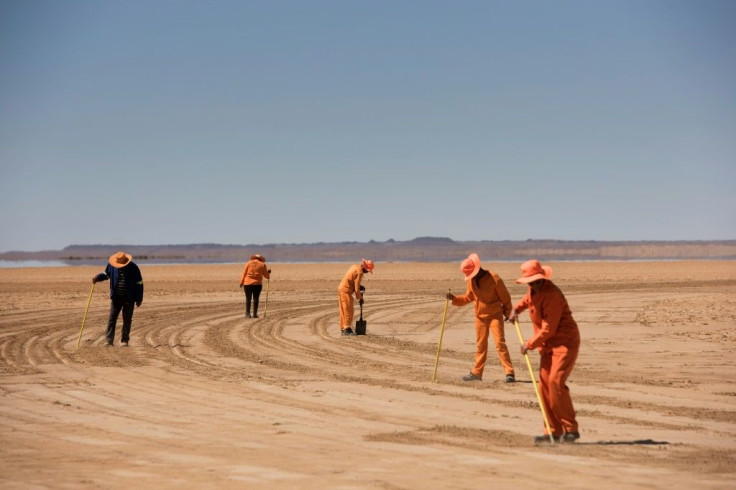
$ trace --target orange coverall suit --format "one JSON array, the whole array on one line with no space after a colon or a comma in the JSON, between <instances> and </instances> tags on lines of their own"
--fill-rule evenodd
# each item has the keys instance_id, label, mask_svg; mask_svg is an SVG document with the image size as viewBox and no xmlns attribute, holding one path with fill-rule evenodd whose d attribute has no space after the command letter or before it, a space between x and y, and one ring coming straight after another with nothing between
<instances>
[{"instance_id":1,"label":"orange coverall suit","mask_svg":"<svg viewBox=\"0 0 736 490\"><path fill-rule=\"evenodd\" d=\"M540 386L542 399L554 437L559 437L565 432L579 432L574 408L566 381L573 369L579 351L580 337L578 326L573 318L566 299L560 289L549 280L545 280L544 284L536 294L532 294L531 287L526 295L516 306L514 310L519 314L528 308L534 329L534 335L525 342L528 349L538 349L541 355L540 364Z\"/></svg>"},{"instance_id":2,"label":"orange coverall suit","mask_svg":"<svg viewBox=\"0 0 736 490\"><path fill-rule=\"evenodd\" d=\"M504 317L510 315L512 307L510 295L502 279L495 273L488 271L479 281L476 277L467 282L467 289L465 294L461 296L454 296L452 302L453 306L462 306L474 300L476 339L476 347L475 364L470 373L482 378L487 357L488 347L489 330L492 332L500 362L507 375L514 375L514 370L508 348L505 342Z\"/></svg>"},{"instance_id":3,"label":"orange coverall suit","mask_svg":"<svg viewBox=\"0 0 736 490\"><path fill-rule=\"evenodd\" d=\"M338 294L340 317L340 328L344 329L351 326L354 313L353 291L358 300L362 299L363 295L360 291L360 284L363 276L362 267L359 263L350 267L341 282L337 290Z\"/></svg>"}]
</instances>

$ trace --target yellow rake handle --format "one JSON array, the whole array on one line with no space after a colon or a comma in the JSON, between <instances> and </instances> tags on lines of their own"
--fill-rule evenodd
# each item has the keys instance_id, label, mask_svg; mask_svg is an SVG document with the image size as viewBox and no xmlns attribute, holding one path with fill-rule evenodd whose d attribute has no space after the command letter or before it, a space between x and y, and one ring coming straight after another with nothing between
<instances>
[{"instance_id":1,"label":"yellow rake handle","mask_svg":"<svg viewBox=\"0 0 736 490\"><path fill-rule=\"evenodd\" d=\"M438 345L433 377L432 381L436 381L437 377L437 371L440 353L442 342L447 312L449 300L449 298L446 298L446 301L443 314L441 329ZM448 294L450 294L450 289L448 289Z\"/></svg>"},{"instance_id":2,"label":"yellow rake handle","mask_svg":"<svg viewBox=\"0 0 736 490\"><path fill-rule=\"evenodd\" d=\"M93 294L95 283L93 283L91 288L90 293L86 307L80 330L78 338L77 349L79 349L81 338L85 323L90 304Z\"/></svg>"},{"instance_id":3,"label":"yellow rake handle","mask_svg":"<svg viewBox=\"0 0 736 490\"><path fill-rule=\"evenodd\" d=\"M542 400L539 389L536 382L536 378L532 367L528 353L524 354L527 366L529 370L535 392L543 417L546 429L550 439L550 442L554 444L554 437L551 430L547 415ZM514 322L521 345L524 345L524 340L519 325L518 320L515 320Z\"/></svg>"},{"instance_id":4,"label":"yellow rake handle","mask_svg":"<svg viewBox=\"0 0 736 490\"><path fill-rule=\"evenodd\" d=\"M267 313L268 299L269 292L270 286L270 279L271 278L267 279L267 290L264 308L263 318L265 318Z\"/></svg>"}]
</instances>

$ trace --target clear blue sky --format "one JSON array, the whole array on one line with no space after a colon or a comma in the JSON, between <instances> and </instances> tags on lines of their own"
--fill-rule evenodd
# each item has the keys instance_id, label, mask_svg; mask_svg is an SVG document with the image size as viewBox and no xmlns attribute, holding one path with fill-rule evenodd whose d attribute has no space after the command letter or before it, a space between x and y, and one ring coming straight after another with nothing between
<instances>
[{"instance_id":1,"label":"clear blue sky","mask_svg":"<svg viewBox=\"0 0 736 490\"><path fill-rule=\"evenodd\" d=\"M288 243L406 239L429 235L464 240L511 240L533 238L616 240L736 239L736 1L393 1L208 1L0 0L0 251L58 249L70 244Z\"/></svg>"}]
</instances>

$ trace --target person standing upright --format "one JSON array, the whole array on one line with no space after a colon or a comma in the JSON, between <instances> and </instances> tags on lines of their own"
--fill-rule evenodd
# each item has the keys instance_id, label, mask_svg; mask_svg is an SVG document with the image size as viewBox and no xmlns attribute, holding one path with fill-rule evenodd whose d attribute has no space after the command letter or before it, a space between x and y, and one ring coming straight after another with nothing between
<instances>
[{"instance_id":1,"label":"person standing upright","mask_svg":"<svg viewBox=\"0 0 736 490\"><path fill-rule=\"evenodd\" d=\"M446 296L454 306L462 306L474 300L475 306L476 351L474 365L469 374L462 377L463 381L481 381L483 376L488 350L489 331L492 333L500 362L505 372L505 382L510 383L515 382L515 373L508 348L505 341L504 320L511 312L512 308L511 297L502 279L495 273L482 268L479 256L472 252L468 258L463 260L460 268L467 282L466 294L459 296L455 296L450 293Z\"/></svg>"},{"instance_id":2,"label":"person standing upright","mask_svg":"<svg viewBox=\"0 0 736 490\"><path fill-rule=\"evenodd\" d=\"M542 401L548 417L553 436L556 440L564 442L573 442L580 437L576 415L568 387L566 382L574 367L580 347L580 333L564 295L558 287L550 281L552 270L550 266L542 266L538 260L529 260L521 265L521 277L515 281L520 284L528 284L529 288L523 299L516 305L508 319L512 323L517 320L519 314L528 308L534 329L534 335L521 345L522 356L529 350L538 349L540 353L540 388ZM535 443L551 442L545 428L545 435L533 438Z\"/></svg>"},{"instance_id":3,"label":"person standing upright","mask_svg":"<svg viewBox=\"0 0 736 490\"><path fill-rule=\"evenodd\" d=\"M246 318L251 318L251 302L253 305L253 318L258 318L258 311L260 294L262 290L263 277L270 279L271 270L267 268L265 263L266 259L261 254L256 254L251 256L249 261L245 264L239 284L241 288L244 288L245 298L245 310Z\"/></svg>"},{"instance_id":4,"label":"person standing upright","mask_svg":"<svg viewBox=\"0 0 736 490\"><path fill-rule=\"evenodd\" d=\"M121 346L129 346L134 306L141 307L144 292L143 279L139 268L132 260L132 256L123 252L118 252L111 256L104 272L93 277L92 283L110 280L110 295L111 303L106 334L107 345L112 346L114 341L117 320L122 310L123 316L123 325L121 335Z\"/></svg>"},{"instance_id":5,"label":"person standing upright","mask_svg":"<svg viewBox=\"0 0 736 490\"><path fill-rule=\"evenodd\" d=\"M337 290L339 307L341 335L356 335L351 326L354 314L354 307L353 292L361 305L363 304L363 292L365 289L361 284L362 278L365 273L373 273L374 267L374 263L370 260L362 259L360 264L352 265L348 270L342 280Z\"/></svg>"}]
</instances>

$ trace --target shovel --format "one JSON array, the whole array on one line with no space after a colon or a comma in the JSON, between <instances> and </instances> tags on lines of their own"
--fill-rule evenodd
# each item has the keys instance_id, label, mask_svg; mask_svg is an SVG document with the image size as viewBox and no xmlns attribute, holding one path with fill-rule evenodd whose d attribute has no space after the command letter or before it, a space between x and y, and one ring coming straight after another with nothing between
<instances>
[{"instance_id":1,"label":"shovel","mask_svg":"<svg viewBox=\"0 0 736 490\"><path fill-rule=\"evenodd\" d=\"M361 302L360 307L360 319L356 321L356 327L355 331L356 335L366 335L366 329L367 323L363 318L363 307Z\"/></svg>"}]
</instances>

